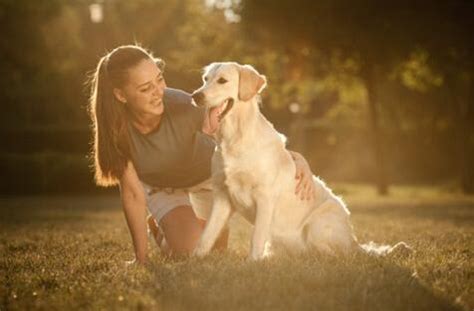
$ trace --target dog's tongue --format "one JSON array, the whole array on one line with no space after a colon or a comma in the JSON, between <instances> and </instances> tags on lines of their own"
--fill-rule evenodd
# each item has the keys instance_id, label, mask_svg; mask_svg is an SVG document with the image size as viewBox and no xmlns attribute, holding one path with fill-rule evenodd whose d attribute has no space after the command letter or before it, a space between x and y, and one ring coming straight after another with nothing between
<instances>
[{"instance_id":1,"label":"dog's tongue","mask_svg":"<svg viewBox=\"0 0 474 311\"><path fill-rule=\"evenodd\" d=\"M221 112L224 105L223 103L222 105L208 109L206 110L203 124L202 129L203 132L209 135L212 135L218 130L219 126L219 116Z\"/></svg>"}]
</instances>

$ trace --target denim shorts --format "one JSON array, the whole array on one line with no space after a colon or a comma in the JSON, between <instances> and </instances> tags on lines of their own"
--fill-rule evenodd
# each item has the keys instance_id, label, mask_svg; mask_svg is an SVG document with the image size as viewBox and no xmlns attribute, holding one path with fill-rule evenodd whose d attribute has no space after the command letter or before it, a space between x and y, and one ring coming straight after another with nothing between
<instances>
[{"instance_id":1,"label":"denim shorts","mask_svg":"<svg viewBox=\"0 0 474 311\"><path fill-rule=\"evenodd\" d=\"M175 208L181 206L191 206L193 209L197 217L204 220L208 220L212 206L212 183L210 178L194 186L186 188L155 188L144 183L143 184L148 209L159 225L161 219L169 212Z\"/></svg>"}]
</instances>

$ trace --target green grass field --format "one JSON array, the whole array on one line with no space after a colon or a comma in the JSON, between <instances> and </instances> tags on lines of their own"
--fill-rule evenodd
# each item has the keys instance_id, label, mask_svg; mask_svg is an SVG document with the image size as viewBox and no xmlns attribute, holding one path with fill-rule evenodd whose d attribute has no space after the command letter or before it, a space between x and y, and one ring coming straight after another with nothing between
<instances>
[{"instance_id":1,"label":"green grass field","mask_svg":"<svg viewBox=\"0 0 474 311\"><path fill-rule=\"evenodd\" d=\"M28 310L35 309L60 310L81 309L222 310L472 310L474 306L474 198L427 189L395 188L391 197L381 198L366 190L355 187L339 185L335 191L343 194L352 212L352 219L357 236L362 243L372 240L381 243L393 243L403 240L415 248L417 253L403 257L376 258L359 254L342 258L325 257L314 253L297 256L281 255L259 262L247 262L245 258L248 248L251 227L239 217L234 217L231 224L230 250L222 254L213 254L203 259L184 259L175 261L162 257L154 247L150 267L126 267L124 262L133 258L132 247L117 195L113 197L12 197L0 199L0 310Z\"/></svg>"}]
</instances>

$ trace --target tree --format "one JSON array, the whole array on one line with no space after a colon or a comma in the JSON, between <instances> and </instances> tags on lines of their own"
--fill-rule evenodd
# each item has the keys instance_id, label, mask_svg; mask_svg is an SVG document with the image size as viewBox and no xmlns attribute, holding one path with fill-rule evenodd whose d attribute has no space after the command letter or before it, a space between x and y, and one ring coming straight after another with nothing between
<instances>
[{"instance_id":1,"label":"tree","mask_svg":"<svg viewBox=\"0 0 474 311\"><path fill-rule=\"evenodd\" d=\"M48 67L53 63L43 39L42 33L38 30L53 16L59 11L59 1L47 1L39 2L32 0L15 1L11 0L0 1L0 23L2 27L2 35L0 39L0 67L3 73L0 78L0 89L4 90L1 98L4 109L2 115L2 122L4 126L15 126L19 123L31 125L36 114L40 112L38 101L45 97L44 91L49 75Z\"/></svg>"},{"instance_id":2,"label":"tree","mask_svg":"<svg viewBox=\"0 0 474 311\"><path fill-rule=\"evenodd\" d=\"M375 158L377 166L377 185L379 193L386 194L388 185L384 160L384 139L379 117L382 106L379 100L377 83L386 78L396 64L407 58L411 52L421 47L431 52L436 49L434 42L439 41L444 45L458 37L457 43L465 44L470 39L455 32L473 22L472 5L465 1L442 1L438 2L424 1L413 2L409 1L383 2L372 0L365 0L356 2L340 0L311 1L307 0L288 0L276 1L262 0L260 1L243 1L239 7L243 22L249 34L260 40L273 45L282 43L294 50L312 48L322 51L329 55L336 52L357 61L359 65L359 75L364 82L367 91ZM457 23L456 18L459 14L463 16L463 22ZM472 26L459 33L466 33Z\"/></svg>"}]
</instances>

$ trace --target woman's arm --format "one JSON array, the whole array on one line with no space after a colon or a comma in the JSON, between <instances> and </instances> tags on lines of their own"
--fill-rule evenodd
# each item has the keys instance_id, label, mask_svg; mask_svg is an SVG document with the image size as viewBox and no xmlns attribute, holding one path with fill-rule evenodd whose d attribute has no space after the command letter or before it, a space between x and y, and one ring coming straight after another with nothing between
<instances>
[{"instance_id":1,"label":"woman's arm","mask_svg":"<svg viewBox=\"0 0 474 311\"><path fill-rule=\"evenodd\" d=\"M139 263L146 263L147 259L147 236L146 213L146 203L144 191L134 167L132 163L128 162L127 166L120 181L120 188L122 205L127 223L132 237L136 258Z\"/></svg>"},{"instance_id":2,"label":"woman's arm","mask_svg":"<svg viewBox=\"0 0 474 311\"><path fill-rule=\"evenodd\" d=\"M296 169L295 178L297 181L296 189L295 190L295 194L299 195L300 199L305 200L310 200L314 199L315 195L315 185L313 179L313 175L311 171L310 167L305 158L299 153L293 151L289 151L295 163Z\"/></svg>"}]
</instances>

